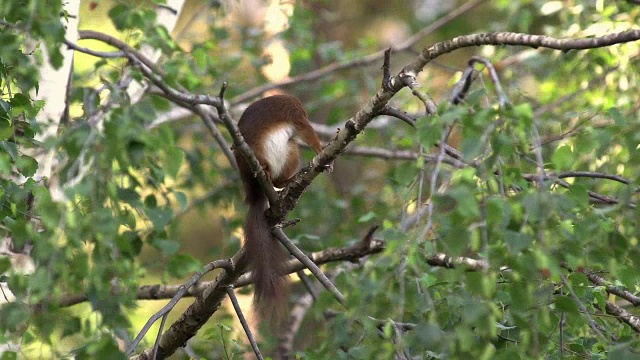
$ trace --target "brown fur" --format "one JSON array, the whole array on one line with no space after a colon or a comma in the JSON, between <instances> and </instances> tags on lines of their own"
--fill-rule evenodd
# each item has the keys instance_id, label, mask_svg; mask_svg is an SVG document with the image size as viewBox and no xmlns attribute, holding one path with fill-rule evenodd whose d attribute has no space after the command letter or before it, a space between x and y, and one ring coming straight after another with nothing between
<instances>
[{"instance_id":1,"label":"brown fur","mask_svg":"<svg viewBox=\"0 0 640 360\"><path fill-rule=\"evenodd\" d=\"M321 151L320 141L310 125L302 103L291 95L276 95L256 101L247 108L240 119L238 126L241 133L265 171L266 175L276 187L284 187L298 169L300 164L298 147L293 138L297 135L317 152ZM270 233L270 228L264 213L268 206L268 200L241 153L235 149L234 154L236 158L245 190L245 202L249 208L245 226L245 241L244 246L255 286L254 301L263 317L273 317L286 305L286 265L288 258L288 253ZM286 158L277 157L282 170L278 173L268 164L269 155L264 152L270 149L265 144L276 131L291 128L291 137L287 140L278 136L279 141L286 140Z\"/></svg>"}]
</instances>

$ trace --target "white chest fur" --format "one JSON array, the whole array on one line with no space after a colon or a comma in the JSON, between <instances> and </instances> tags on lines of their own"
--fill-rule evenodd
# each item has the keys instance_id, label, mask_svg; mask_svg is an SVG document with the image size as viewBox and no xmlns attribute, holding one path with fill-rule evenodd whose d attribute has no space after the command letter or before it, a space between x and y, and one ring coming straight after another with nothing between
<instances>
[{"instance_id":1,"label":"white chest fur","mask_svg":"<svg viewBox=\"0 0 640 360\"><path fill-rule=\"evenodd\" d=\"M289 150L289 141L293 135L293 127L289 125L283 125L283 126L275 129L266 136L264 143L263 153L267 162L272 175L274 178L280 176L287 161Z\"/></svg>"}]
</instances>

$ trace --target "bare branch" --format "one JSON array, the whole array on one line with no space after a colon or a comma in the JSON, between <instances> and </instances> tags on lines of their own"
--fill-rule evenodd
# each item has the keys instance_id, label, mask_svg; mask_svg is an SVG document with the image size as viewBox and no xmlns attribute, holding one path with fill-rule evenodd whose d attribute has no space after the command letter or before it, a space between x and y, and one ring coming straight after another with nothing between
<instances>
[{"instance_id":1,"label":"bare branch","mask_svg":"<svg viewBox=\"0 0 640 360\"><path fill-rule=\"evenodd\" d=\"M391 48L389 48L384 51L384 60L382 68L381 68L383 72L383 77L381 87L383 89L388 90L391 84L390 62Z\"/></svg>"},{"instance_id":2,"label":"bare branch","mask_svg":"<svg viewBox=\"0 0 640 360\"><path fill-rule=\"evenodd\" d=\"M629 302L635 306L640 306L640 297L633 294L629 291L623 288L614 285L610 283L601 276L593 271L581 268L576 270L586 275L590 282L596 285L604 287L608 293L613 294L619 297L624 299ZM567 269L571 271L567 266L562 266Z\"/></svg>"},{"instance_id":3,"label":"bare branch","mask_svg":"<svg viewBox=\"0 0 640 360\"><path fill-rule=\"evenodd\" d=\"M542 183L543 181L550 180L564 188L568 189L572 186L569 183L557 177L546 173L542 175L540 174L523 174L522 177L528 181ZM601 203L611 205L618 204L619 200L615 198L597 193L598 192L588 191L587 193L589 197L593 202L597 203ZM633 203L629 203L629 207L635 208L636 205ZM575 177L568 175L564 177Z\"/></svg>"},{"instance_id":4,"label":"bare branch","mask_svg":"<svg viewBox=\"0 0 640 360\"><path fill-rule=\"evenodd\" d=\"M627 185L631 183L630 180L618 175L603 173L599 172L583 171L567 171L569 172L564 172L556 174L555 175L551 174L550 175L560 179L565 178L586 177L591 178L595 178L606 179L616 181Z\"/></svg>"},{"instance_id":5,"label":"bare branch","mask_svg":"<svg viewBox=\"0 0 640 360\"><path fill-rule=\"evenodd\" d=\"M464 257L455 257L449 256L443 253L437 253L426 258L426 261L429 265L448 268L463 267L466 269L474 271L483 271L487 270L489 266L487 262L483 260L477 260L472 258Z\"/></svg>"},{"instance_id":6,"label":"bare branch","mask_svg":"<svg viewBox=\"0 0 640 360\"><path fill-rule=\"evenodd\" d=\"M199 116L229 162L233 168L237 168L237 164L229 146L221 133L216 126L216 123L222 123L218 115L213 112L211 108L206 106L197 104L195 105L182 102L173 98L162 92L160 93L156 93L156 95L162 96L184 108L189 110L191 114L195 114ZM151 130L168 121L160 119L155 121L145 128Z\"/></svg>"},{"instance_id":7,"label":"bare branch","mask_svg":"<svg viewBox=\"0 0 640 360\"><path fill-rule=\"evenodd\" d=\"M264 359L259 349L254 337L248 324L243 314L240 306L236 297L232 285L227 288L227 293L231 301L237 316L245 332L257 359Z\"/></svg>"},{"instance_id":8,"label":"bare branch","mask_svg":"<svg viewBox=\"0 0 640 360\"><path fill-rule=\"evenodd\" d=\"M357 261L363 257L381 252L385 247L386 244L381 240L373 239L369 242L362 241L350 246L339 248L330 248L309 254L309 258L315 263L319 265L334 262L347 261L352 262ZM136 299L141 300L152 300L171 299L181 290L183 285L143 285L137 291ZM87 294L77 294L75 295L69 295L64 297L55 304L60 307L65 307L72 306L89 300ZM204 282L199 282L187 289L183 297L192 297L200 295L207 288L217 281L206 281ZM235 288L246 286L252 284L250 272L242 275L240 273L233 284ZM295 273L306 268L305 266L296 259L292 259L287 265L286 270L288 274ZM46 304L40 304L33 306L36 310ZM116 288L112 290L116 292L120 290ZM240 255L237 253L234 259ZM235 266L237 271L238 265Z\"/></svg>"},{"instance_id":9,"label":"bare branch","mask_svg":"<svg viewBox=\"0 0 640 360\"><path fill-rule=\"evenodd\" d=\"M476 70L472 66L468 66L463 73L461 78L454 86L452 90L452 94L450 98L450 102L455 105L461 104L467 94L469 90L475 74L476 74Z\"/></svg>"},{"instance_id":10,"label":"bare branch","mask_svg":"<svg viewBox=\"0 0 640 360\"><path fill-rule=\"evenodd\" d=\"M227 110L224 100L224 95L227 85L226 81L220 89L219 98L219 102L215 106L218 112L218 116L226 127L233 140L234 149L238 150L246 160L256 179L261 186L270 204L274 204L277 200L277 195L271 181L267 177L262 166L257 159L253 151L245 141L236 124Z\"/></svg>"},{"instance_id":11,"label":"bare branch","mask_svg":"<svg viewBox=\"0 0 640 360\"><path fill-rule=\"evenodd\" d=\"M313 298L314 302L317 298L317 291L311 280L306 274L303 270L296 272L300 280L309 294Z\"/></svg>"},{"instance_id":12,"label":"bare branch","mask_svg":"<svg viewBox=\"0 0 640 360\"><path fill-rule=\"evenodd\" d=\"M314 262L301 251L293 243L284 233L280 227L273 227L272 233L289 251L295 257L309 269L312 273L320 282L334 297L339 303L346 307L346 301L344 297L331 281L324 275Z\"/></svg>"},{"instance_id":13,"label":"bare branch","mask_svg":"<svg viewBox=\"0 0 640 360\"><path fill-rule=\"evenodd\" d=\"M345 151L346 147L363 131L373 118L377 114L385 107L393 96L406 85L402 78L420 72L427 63L441 55L466 47L485 45L519 45L537 47L545 47L562 50L596 48L640 39L640 30L630 30L594 38L570 39L556 39L550 37L506 32L461 36L448 41L439 42L423 50L421 54L413 62L409 64L397 75L390 79L390 89L380 89L355 116L349 119L335 137L324 149L321 153L314 157L310 163L295 176L281 193L277 204L268 211L275 222L282 221L286 215L295 205L307 186L340 154Z\"/></svg>"},{"instance_id":14,"label":"bare branch","mask_svg":"<svg viewBox=\"0 0 640 360\"><path fill-rule=\"evenodd\" d=\"M433 199L436 193L436 189L439 175L440 174L442 161L445 156L445 147L441 145L430 180L430 198L431 198L426 207L427 223L423 230L419 236L418 241L421 242L425 240L428 233L432 229L433 223L433 217L434 203ZM451 126L448 125L443 129L439 144L446 144L448 136L450 132ZM417 215L419 220L420 212Z\"/></svg>"},{"instance_id":15,"label":"bare branch","mask_svg":"<svg viewBox=\"0 0 640 360\"><path fill-rule=\"evenodd\" d=\"M164 326L166 322L167 316L168 318L168 313L167 313L163 315L154 344L153 351L153 356L155 359L158 350L160 338L164 330Z\"/></svg>"},{"instance_id":16,"label":"bare branch","mask_svg":"<svg viewBox=\"0 0 640 360\"><path fill-rule=\"evenodd\" d=\"M431 96L419 90L417 81L414 75L409 73L400 73L399 76L404 85L410 88L412 94L420 100L424 104L425 108L425 114L428 116L433 115L437 113L437 107Z\"/></svg>"},{"instance_id":17,"label":"bare branch","mask_svg":"<svg viewBox=\"0 0 640 360\"><path fill-rule=\"evenodd\" d=\"M614 316L621 322L626 324L637 333L640 333L640 317L637 316L630 313L621 307L618 306L611 302L607 301L605 307L606 312Z\"/></svg>"},{"instance_id":18,"label":"bare branch","mask_svg":"<svg viewBox=\"0 0 640 360\"><path fill-rule=\"evenodd\" d=\"M489 71L490 77L495 87L496 93L498 94L500 107L505 107L509 102L508 98L503 90L496 70L492 63L488 59L478 56L473 56L469 62L469 65L472 66L478 62L483 64Z\"/></svg>"},{"instance_id":19,"label":"bare branch","mask_svg":"<svg viewBox=\"0 0 640 360\"><path fill-rule=\"evenodd\" d=\"M412 126L412 127L416 127L415 126L416 119L412 117L408 114L405 112L395 108L391 106L385 106L379 113L379 115L385 115L397 118Z\"/></svg>"},{"instance_id":20,"label":"bare branch","mask_svg":"<svg viewBox=\"0 0 640 360\"><path fill-rule=\"evenodd\" d=\"M640 39L640 29L632 29L599 37L595 37L571 39L562 39L554 38L542 35L535 35L520 33L505 32L485 33L460 36L450 40L439 42L423 50L418 58L404 68L403 72L418 73L431 61L440 56L462 48L486 45L504 45L527 46L535 48L541 47L565 51L598 48L628 42L636 41Z\"/></svg>"},{"instance_id":21,"label":"bare branch","mask_svg":"<svg viewBox=\"0 0 640 360\"><path fill-rule=\"evenodd\" d=\"M64 38L64 42L70 49L90 55L102 58L114 58L127 57L124 51L107 52L101 51L92 50L88 48L82 47Z\"/></svg>"},{"instance_id":22,"label":"bare branch","mask_svg":"<svg viewBox=\"0 0 640 360\"><path fill-rule=\"evenodd\" d=\"M579 309L584 314L588 321L587 322L594 332L601 340L606 341L606 339L604 335L590 314L587 310L586 306L584 304L576 294L564 275L560 274L560 276L562 283L568 290L571 297L575 302Z\"/></svg>"},{"instance_id":23,"label":"bare branch","mask_svg":"<svg viewBox=\"0 0 640 360\"><path fill-rule=\"evenodd\" d=\"M292 354L295 336L298 331L307 312L314 302L314 298L311 292L308 292L301 296L296 300L291 308L288 323L285 329L279 339L277 350L278 358L281 359L285 359Z\"/></svg>"}]
</instances>

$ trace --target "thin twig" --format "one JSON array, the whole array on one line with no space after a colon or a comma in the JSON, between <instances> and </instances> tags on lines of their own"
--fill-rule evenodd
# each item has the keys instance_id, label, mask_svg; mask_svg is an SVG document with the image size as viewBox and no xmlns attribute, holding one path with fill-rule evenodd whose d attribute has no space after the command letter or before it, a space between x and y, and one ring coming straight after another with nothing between
<instances>
[{"instance_id":1,"label":"thin twig","mask_svg":"<svg viewBox=\"0 0 640 360\"><path fill-rule=\"evenodd\" d=\"M468 92L473 81L474 76L476 72L473 66L467 66L460 79L456 83L453 87L452 91L452 95L450 97L450 102L455 105L462 103Z\"/></svg>"},{"instance_id":2,"label":"thin twig","mask_svg":"<svg viewBox=\"0 0 640 360\"><path fill-rule=\"evenodd\" d=\"M344 297L341 293L309 257L300 250L284 233L280 227L276 226L272 230L272 234L288 249L290 253L309 269L311 272L320 282L334 297L339 303L346 307L346 301Z\"/></svg>"},{"instance_id":3,"label":"thin twig","mask_svg":"<svg viewBox=\"0 0 640 360\"><path fill-rule=\"evenodd\" d=\"M412 127L416 127L415 126L416 119L411 116L405 112L388 105L383 108L379 113L379 115L385 115L397 118L412 126Z\"/></svg>"},{"instance_id":4,"label":"thin twig","mask_svg":"<svg viewBox=\"0 0 640 360\"><path fill-rule=\"evenodd\" d=\"M433 200L436 193L437 184L439 175L441 168L441 164L443 159L445 155L445 147L441 144L445 144L448 136L450 132L450 127L448 124L443 130L440 141L439 142L440 146L440 150L432 173L430 179L430 191L429 195L430 199L426 209L427 217L427 224L419 236L418 241L421 242L425 240L428 233L432 228L433 224L433 216L434 202Z\"/></svg>"},{"instance_id":5,"label":"thin twig","mask_svg":"<svg viewBox=\"0 0 640 360\"><path fill-rule=\"evenodd\" d=\"M163 332L165 323L168 316L168 311L162 318L160 325L154 345L153 352L153 360L155 360L158 351L159 343L160 338Z\"/></svg>"},{"instance_id":6,"label":"thin twig","mask_svg":"<svg viewBox=\"0 0 640 360\"><path fill-rule=\"evenodd\" d=\"M414 96L415 96L424 104L425 108L425 114L428 116L433 115L437 113L437 107L434 101L430 95L419 90L417 82L415 76L410 73L404 72L399 75L403 84L409 88Z\"/></svg>"},{"instance_id":7,"label":"thin twig","mask_svg":"<svg viewBox=\"0 0 640 360\"><path fill-rule=\"evenodd\" d=\"M308 293L310 294L314 302L317 298L317 291L311 280L305 273L303 270L301 270L297 272L296 273L303 284Z\"/></svg>"},{"instance_id":8,"label":"thin twig","mask_svg":"<svg viewBox=\"0 0 640 360\"><path fill-rule=\"evenodd\" d=\"M240 306L234 293L233 286L229 286L227 289L227 293L232 303L237 316L242 326L255 354L258 359L262 360L264 359L259 349L254 337L248 324L244 316Z\"/></svg>"},{"instance_id":9,"label":"thin twig","mask_svg":"<svg viewBox=\"0 0 640 360\"><path fill-rule=\"evenodd\" d=\"M589 325L596 334L601 340L606 342L606 338L600 330L596 324L594 319L591 317L584 304L578 297L564 275L560 274L560 277L563 284L568 290L570 295L576 303L579 308L584 314L587 318Z\"/></svg>"},{"instance_id":10,"label":"thin twig","mask_svg":"<svg viewBox=\"0 0 640 360\"><path fill-rule=\"evenodd\" d=\"M64 43L71 49L90 55L102 58L115 58L126 57L125 51L106 52L93 50L88 48L82 47L64 38Z\"/></svg>"},{"instance_id":11,"label":"thin twig","mask_svg":"<svg viewBox=\"0 0 640 360\"><path fill-rule=\"evenodd\" d=\"M503 90L496 70L492 63L488 59L478 56L474 56L470 59L469 64L471 66L477 62L482 63L489 71L490 77L495 87L496 93L498 94L500 107L503 108L510 103L507 96Z\"/></svg>"},{"instance_id":12,"label":"thin twig","mask_svg":"<svg viewBox=\"0 0 640 360\"><path fill-rule=\"evenodd\" d=\"M631 183L631 180L618 175L604 173L600 172L584 171L569 171L552 175L554 174L549 174L549 176L558 178L562 179L563 178L582 177L597 178L606 179L616 181L627 185Z\"/></svg>"}]
</instances>

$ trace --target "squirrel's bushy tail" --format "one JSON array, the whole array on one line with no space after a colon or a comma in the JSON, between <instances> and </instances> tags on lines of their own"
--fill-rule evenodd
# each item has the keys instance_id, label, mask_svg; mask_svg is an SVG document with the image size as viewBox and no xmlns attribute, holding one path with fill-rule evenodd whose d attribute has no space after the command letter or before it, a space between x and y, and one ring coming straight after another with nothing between
<instances>
[{"instance_id":1,"label":"squirrel's bushy tail","mask_svg":"<svg viewBox=\"0 0 640 360\"><path fill-rule=\"evenodd\" d=\"M245 240L244 247L254 283L254 301L263 318L277 319L285 308L288 290L286 284L286 267L288 260L288 254L282 246L272 235L265 214L268 204L268 200L262 191L247 192L246 202L249 208L245 226Z\"/></svg>"}]
</instances>

